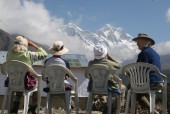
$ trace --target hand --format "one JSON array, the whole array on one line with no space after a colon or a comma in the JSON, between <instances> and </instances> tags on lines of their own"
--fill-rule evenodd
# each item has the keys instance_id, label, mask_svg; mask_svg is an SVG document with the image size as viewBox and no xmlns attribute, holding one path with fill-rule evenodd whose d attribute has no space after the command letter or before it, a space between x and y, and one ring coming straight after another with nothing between
<instances>
[{"instance_id":1,"label":"hand","mask_svg":"<svg viewBox=\"0 0 170 114\"><path fill-rule=\"evenodd\" d=\"M28 46L34 47L33 46L33 42L29 41L28 42Z\"/></svg>"},{"instance_id":2,"label":"hand","mask_svg":"<svg viewBox=\"0 0 170 114\"><path fill-rule=\"evenodd\" d=\"M120 90L121 90L122 80L120 79L118 83L119 89Z\"/></svg>"},{"instance_id":3,"label":"hand","mask_svg":"<svg viewBox=\"0 0 170 114\"><path fill-rule=\"evenodd\" d=\"M38 46L34 43L30 41L28 41L28 46L34 47L34 48L38 49Z\"/></svg>"},{"instance_id":4,"label":"hand","mask_svg":"<svg viewBox=\"0 0 170 114\"><path fill-rule=\"evenodd\" d=\"M127 76L129 76L130 75L128 70L127 70L123 73Z\"/></svg>"}]
</instances>

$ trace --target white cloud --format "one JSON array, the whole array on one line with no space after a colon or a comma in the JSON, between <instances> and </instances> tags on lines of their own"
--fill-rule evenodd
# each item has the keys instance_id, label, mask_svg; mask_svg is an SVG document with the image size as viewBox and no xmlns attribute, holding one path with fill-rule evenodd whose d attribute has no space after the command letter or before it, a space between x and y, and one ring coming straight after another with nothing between
<instances>
[{"instance_id":1,"label":"white cloud","mask_svg":"<svg viewBox=\"0 0 170 114\"><path fill-rule=\"evenodd\" d=\"M64 41L65 45L65 46L70 45L71 41L72 37L70 40L66 34L64 35L60 33L57 28L63 25L64 24L64 20L62 18L58 18L50 15L50 14L46 8L44 7L43 2L34 2L31 0L0 0L0 28L11 34L19 34L27 36L29 38L34 41L39 43L44 44L51 46L54 41L60 40ZM74 46L72 47L70 46L70 52L75 53L76 48ZM78 43L76 44L81 44L79 39L75 38L74 37L74 41ZM36 0L39 1L43 1L41 0Z\"/></svg>"},{"instance_id":2,"label":"white cloud","mask_svg":"<svg viewBox=\"0 0 170 114\"><path fill-rule=\"evenodd\" d=\"M89 54L86 56L91 57L93 57L93 52L91 51L87 52L83 52L83 47L82 43L78 37L71 38L65 34L62 33L56 29L64 24L64 20L62 18L58 18L51 15L50 15L48 11L44 6L42 2L38 2L36 3L30 0L23 0L23 3L20 3L20 0L0 0L0 28L6 31L11 34L21 34L26 36L32 40L39 43L44 44L51 46L53 42L57 40L61 40L64 42L65 46L69 48L69 53L80 54ZM134 50L131 50L126 47L128 46L119 46L111 49L110 49L113 56L117 58L117 59L121 58L125 58L123 60L129 59L134 57L135 55ZM170 48L170 41L168 42L164 42L160 44L155 46L156 51L157 50L159 54L170 54L169 50ZM82 22L83 17L81 14L74 23L78 23ZM166 14L169 15L169 21L170 19L170 13ZM68 12L69 15L71 15L71 12ZM117 51L115 50L119 50L119 52ZM169 10L168 12L170 12L170 9Z\"/></svg>"},{"instance_id":3,"label":"white cloud","mask_svg":"<svg viewBox=\"0 0 170 114\"><path fill-rule=\"evenodd\" d=\"M12 34L17 33L22 34L28 37L29 38L36 40L34 41L39 41L41 38L41 42L42 41L50 43L49 42L44 40L47 40L49 38L55 38L60 37L57 35L57 31L56 31L58 26L63 25L63 21L62 19L58 19L54 17L51 17L48 12L41 3L37 4L33 2L29 1L24 1L22 6L18 0L1 0L0 3L0 14L1 28Z\"/></svg>"},{"instance_id":4,"label":"white cloud","mask_svg":"<svg viewBox=\"0 0 170 114\"><path fill-rule=\"evenodd\" d=\"M78 25L83 21L83 15L79 15L77 19L73 20L70 21L70 22L75 24Z\"/></svg>"},{"instance_id":5,"label":"white cloud","mask_svg":"<svg viewBox=\"0 0 170 114\"><path fill-rule=\"evenodd\" d=\"M155 50L161 55L166 55L170 54L170 50L169 52L170 46L170 41L166 41L168 42L162 42L159 44L155 46Z\"/></svg>"},{"instance_id":6,"label":"white cloud","mask_svg":"<svg viewBox=\"0 0 170 114\"><path fill-rule=\"evenodd\" d=\"M170 8L169 8L166 14L167 21L170 22Z\"/></svg>"}]
</instances>

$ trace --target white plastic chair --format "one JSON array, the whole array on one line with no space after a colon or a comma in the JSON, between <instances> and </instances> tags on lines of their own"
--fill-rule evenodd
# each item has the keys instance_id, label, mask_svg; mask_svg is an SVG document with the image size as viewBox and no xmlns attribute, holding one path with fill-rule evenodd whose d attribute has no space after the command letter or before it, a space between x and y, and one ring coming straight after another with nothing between
<instances>
[{"instance_id":1,"label":"white plastic chair","mask_svg":"<svg viewBox=\"0 0 170 114\"><path fill-rule=\"evenodd\" d=\"M101 64L94 64L96 65L92 65L86 69L85 73L85 77L88 78L92 78L93 83L92 85L92 89L89 93L86 109L86 114L91 114L92 110L92 106L93 98L94 94L99 94L108 95L108 109L107 114L111 114L112 102L112 94L114 93L108 92L108 79L111 73L113 76L114 74L112 74L110 70L108 66ZM117 110L117 114L120 114L120 105L121 99L120 95L118 95L117 102L118 103Z\"/></svg>"},{"instance_id":2,"label":"white plastic chair","mask_svg":"<svg viewBox=\"0 0 170 114\"><path fill-rule=\"evenodd\" d=\"M2 64L1 70L2 74L7 75L5 76L9 77L9 84L4 97L2 108L2 114L4 113L4 109L7 101L7 96L8 98L8 114L10 113L11 106L11 102L12 98L14 92L23 92L24 96L24 109L23 114L27 114L29 102L30 96L30 94L36 91L38 91L38 102L37 113L39 113L40 106L41 100L41 83L42 79L41 75L39 75L30 67L26 64L22 62L15 60L11 60L13 61L8 61ZM26 72L29 72L38 79L38 84L36 88L32 90L29 90L25 89L24 80Z\"/></svg>"},{"instance_id":3,"label":"white plastic chair","mask_svg":"<svg viewBox=\"0 0 170 114\"><path fill-rule=\"evenodd\" d=\"M78 81L77 79L71 71L67 68L61 65L49 65L51 66L47 66L42 72L43 79L46 79L44 78L48 77L49 84L46 86L48 86L50 90L47 94L47 99L46 114L49 113L47 114L52 114L52 95L63 94L65 95L66 101L66 114L70 114L70 109L71 105L70 104L70 98L72 96L70 95L75 96L76 112L76 114L78 114L78 87L77 89L78 85ZM74 87L73 85L74 90L70 91L65 91L65 89L64 78L67 73L69 75L71 80L74 82Z\"/></svg>"},{"instance_id":4,"label":"white plastic chair","mask_svg":"<svg viewBox=\"0 0 170 114\"><path fill-rule=\"evenodd\" d=\"M155 106L155 92L161 91L159 90L151 90L150 88L150 84L149 73L154 71L155 72L163 78L163 88L161 89L162 95L163 111L164 111L163 114L166 114L167 108L167 79L165 75L161 73L160 72L157 67L151 64L140 62L138 62L136 63L129 64L123 67L122 71L125 75L130 77L130 89L128 91L126 105L125 114L128 114L128 111L130 98L131 96L131 113L134 114L135 114L136 98L136 93L148 93L150 97L150 114L154 114Z\"/></svg>"}]
</instances>

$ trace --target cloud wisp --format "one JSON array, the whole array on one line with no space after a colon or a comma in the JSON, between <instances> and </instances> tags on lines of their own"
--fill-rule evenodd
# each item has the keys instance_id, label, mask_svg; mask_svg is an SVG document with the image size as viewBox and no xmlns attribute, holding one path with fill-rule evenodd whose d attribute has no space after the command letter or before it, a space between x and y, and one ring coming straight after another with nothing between
<instances>
[{"instance_id":1,"label":"cloud wisp","mask_svg":"<svg viewBox=\"0 0 170 114\"><path fill-rule=\"evenodd\" d=\"M43 4L39 3L35 3L31 1L23 1L23 4L19 3L21 2L17 0L1 0L0 3L0 15L1 29L3 29L8 32L12 34L16 34L16 33L25 35L26 36L37 42L38 40L39 42L41 38L41 43L46 43L50 44L49 40L46 39L53 38L51 41L54 39L58 39L62 37L58 35L57 28L58 27L62 25L63 25L63 19L56 18L49 15L48 11L44 8Z\"/></svg>"},{"instance_id":2,"label":"cloud wisp","mask_svg":"<svg viewBox=\"0 0 170 114\"><path fill-rule=\"evenodd\" d=\"M170 8L169 8L166 14L167 21L170 22Z\"/></svg>"},{"instance_id":3,"label":"cloud wisp","mask_svg":"<svg viewBox=\"0 0 170 114\"><path fill-rule=\"evenodd\" d=\"M23 0L22 3L18 0L0 0L0 28L4 30L11 34L19 34L27 36L27 37L36 42L50 46L52 46L52 43L58 40L62 40L64 42L65 46L69 48L69 53L80 54L89 54L86 56L91 57L93 57L93 53L92 50L88 50L91 52L83 52L82 41L77 37L71 37L66 34L64 34L57 28L59 28L64 25L64 19L59 17L56 17L52 15L50 15L49 11L45 8L43 2L34 2L30 0ZM131 58L135 56L135 54L133 50L131 50L125 46L121 46L123 47L115 47L112 49L110 49L113 56L115 56L117 59L122 58ZM154 47L157 49L160 54L170 54L168 50L169 48L170 42L164 42L159 45ZM71 22L81 23L83 17L80 15L78 19ZM170 23L170 9L169 9L167 14L167 18ZM71 12L68 12L68 15L73 16ZM114 50L119 50L119 52L118 52Z\"/></svg>"}]
</instances>

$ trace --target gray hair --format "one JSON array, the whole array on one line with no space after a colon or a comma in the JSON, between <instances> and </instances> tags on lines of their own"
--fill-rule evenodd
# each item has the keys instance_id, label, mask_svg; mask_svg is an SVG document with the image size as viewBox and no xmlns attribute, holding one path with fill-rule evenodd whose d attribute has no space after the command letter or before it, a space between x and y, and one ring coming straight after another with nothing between
<instances>
[{"instance_id":1,"label":"gray hair","mask_svg":"<svg viewBox=\"0 0 170 114\"><path fill-rule=\"evenodd\" d=\"M146 46L151 47L152 45L152 44L151 40L146 40L145 38Z\"/></svg>"},{"instance_id":2,"label":"gray hair","mask_svg":"<svg viewBox=\"0 0 170 114\"><path fill-rule=\"evenodd\" d=\"M29 48L25 45L20 44L16 43L15 42L12 48L13 53L14 52L18 52L27 51L28 49Z\"/></svg>"}]
</instances>

